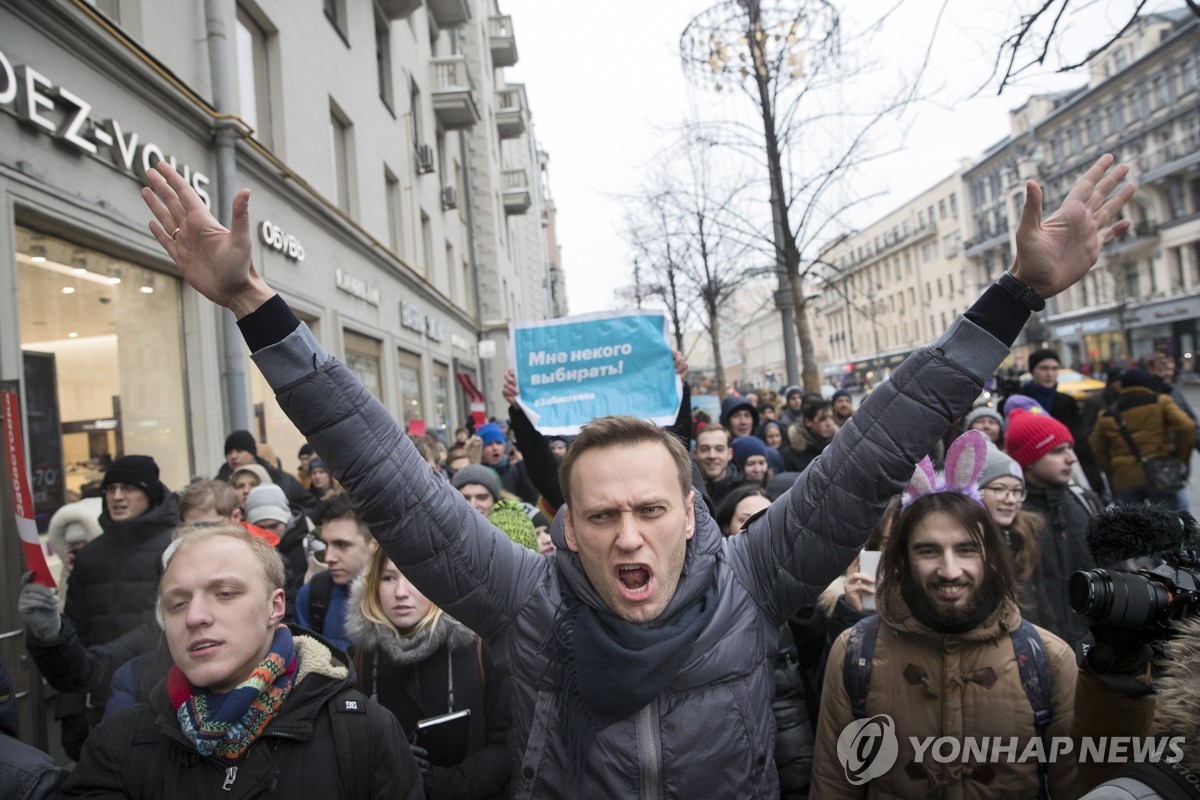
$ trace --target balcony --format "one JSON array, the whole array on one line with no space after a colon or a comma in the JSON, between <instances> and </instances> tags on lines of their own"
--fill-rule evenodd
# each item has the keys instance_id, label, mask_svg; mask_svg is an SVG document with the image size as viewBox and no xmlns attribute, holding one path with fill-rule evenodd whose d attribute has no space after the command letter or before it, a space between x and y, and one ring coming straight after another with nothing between
<instances>
[{"instance_id":1,"label":"balcony","mask_svg":"<svg viewBox=\"0 0 1200 800\"><path fill-rule=\"evenodd\" d=\"M517 64L518 57L511 17L507 15L489 17L489 44L494 67L509 67Z\"/></svg>"},{"instance_id":2,"label":"balcony","mask_svg":"<svg viewBox=\"0 0 1200 800\"><path fill-rule=\"evenodd\" d=\"M525 104L525 93L523 85L512 85L505 89L497 92L496 122L499 136L503 139L518 138L526 129L524 116Z\"/></svg>"},{"instance_id":3,"label":"balcony","mask_svg":"<svg viewBox=\"0 0 1200 800\"><path fill-rule=\"evenodd\" d=\"M391 21L405 19L414 11L421 6L422 0L377 0L378 7L387 19Z\"/></svg>"},{"instance_id":4,"label":"balcony","mask_svg":"<svg viewBox=\"0 0 1200 800\"><path fill-rule=\"evenodd\" d=\"M1153 250L1159 242L1158 223L1142 221L1137 223L1122 235L1105 246L1102 251L1103 255L1111 257L1118 255L1135 258Z\"/></svg>"},{"instance_id":5,"label":"balcony","mask_svg":"<svg viewBox=\"0 0 1200 800\"><path fill-rule=\"evenodd\" d=\"M1138 157L1138 164L1141 174L1137 180L1141 185L1163 181L1172 176L1190 170L1200 163L1200 126L1192 130L1186 139L1169 141Z\"/></svg>"},{"instance_id":6,"label":"balcony","mask_svg":"<svg viewBox=\"0 0 1200 800\"><path fill-rule=\"evenodd\" d=\"M431 59L435 78L431 97L434 113L440 125L447 130L457 130L471 127L479 121L480 114L474 99L465 56L459 55Z\"/></svg>"},{"instance_id":7,"label":"balcony","mask_svg":"<svg viewBox=\"0 0 1200 800\"><path fill-rule=\"evenodd\" d=\"M442 28L451 28L460 26L466 23L471 17L469 0L428 0L427 4L430 12L438 26Z\"/></svg>"},{"instance_id":8,"label":"balcony","mask_svg":"<svg viewBox=\"0 0 1200 800\"><path fill-rule=\"evenodd\" d=\"M512 215L524 215L531 206L532 201L527 174L524 169L511 169L503 171L503 200L506 213Z\"/></svg>"}]
</instances>

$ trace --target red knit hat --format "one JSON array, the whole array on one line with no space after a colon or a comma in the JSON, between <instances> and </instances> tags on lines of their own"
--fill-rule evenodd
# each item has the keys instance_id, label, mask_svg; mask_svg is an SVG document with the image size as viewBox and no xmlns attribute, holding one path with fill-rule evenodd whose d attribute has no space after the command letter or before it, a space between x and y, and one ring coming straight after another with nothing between
<instances>
[{"instance_id":1,"label":"red knit hat","mask_svg":"<svg viewBox=\"0 0 1200 800\"><path fill-rule=\"evenodd\" d=\"M1049 415L1034 413L1018 408L1013 411L1009 417L1005 438L1005 450L1024 470L1064 442L1074 445L1074 438L1066 426Z\"/></svg>"}]
</instances>

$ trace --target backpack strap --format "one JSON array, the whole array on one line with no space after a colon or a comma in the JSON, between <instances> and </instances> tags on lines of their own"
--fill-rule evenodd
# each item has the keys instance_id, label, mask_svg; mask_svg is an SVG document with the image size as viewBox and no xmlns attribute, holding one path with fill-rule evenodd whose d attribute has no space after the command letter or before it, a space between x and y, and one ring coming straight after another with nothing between
<instances>
[{"instance_id":1,"label":"backpack strap","mask_svg":"<svg viewBox=\"0 0 1200 800\"><path fill-rule=\"evenodd\" d=\"M334 746L343 796L347 800L360 800L370 797L370 781L371 769L369 763L370 745L369 738L368 698L354 687L347 687L336 694L327 704L327 709L330 714ZM354 760L360 759L357 765Z\"/></svg>"},{"instance_id":2,"label":"backpack strap","mask_svg":"<svg viewBox=\"0 0 1200 800\"><path fill-rule=\"evenodd\" d=\"M874 650L880 623L877 613L861 620L851 628L845 647L843 670L845 688L855 719L865 719L867 715L865 705L870 683Z\"/></svg>"},{"instance_id":3,"label":"backpack strap","mask_svg":"<svg viewBox=\"0 0 1200 800\"><path fill-rule=\"evenodd\" d=\"M332 595L333 585L332 575L326 569L311 579L308 597L309 609L309 617L311 624L311 630L318 633L323 633L323 626Z\"/></svg>"},{"instance_id":4,"label":"backpack strap","mask_svg":"<svg viewBox=\"0 0 1200 800\"><path fill-rule=\"evenodd\" d=\"M1052 680L1049 658L1041 638L1033 624L1022 618L1020 625L1010 634L1017 662L1021 684L1034 713L1035 733L1044 745L1047 730L1053 718L1051 706ZM1039 799L1044 800L1049 797L1047 769L1045 763L1039 763Z\"/></svg>"}]
</instances>

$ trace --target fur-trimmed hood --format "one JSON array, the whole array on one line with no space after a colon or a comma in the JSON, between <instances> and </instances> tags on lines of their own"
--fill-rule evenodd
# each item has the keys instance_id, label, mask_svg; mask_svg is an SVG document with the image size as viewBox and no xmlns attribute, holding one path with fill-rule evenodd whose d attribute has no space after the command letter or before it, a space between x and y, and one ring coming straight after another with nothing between
<instances>
[{"instance_id":1,"label":"fur-trimmed hood","mask_svg":"<svg viewBox=\"0 0 1200 800\"><path fill-rule=\"evenodd\" d=\"M73 524L85 533L87 543L103 534L99 518L104 509L102 497L87 498L62 506L52 515L48 528L48 541L55 553L62 559L68 549L67 534Z\"/></svg>"},{"instance_id":2,"label":"fur-trimmed hood","mask_svg":"<svg viewBox=\"0 0 1200 800\"><path fill-rule=\"evenodd\" d=\"M370 651L377 651L390 660L400 662L408 661L411 648L405 647L405 640L394 626L380 624L367 619L362 612L362 600L365 589L365 577L361 575L352 582L346 614L346 634L355 647ZM444 644L452 650L456 650L469 647L474 649L475 633L443 611L437 627L447 626Z\"/></svg>"},{"instance_id":3,"label":"fur-trimmed hood","mask_svg":"<svg viewBox=\"0 0 1200 800\"><path fill-rule=\"evenodd\" d=\"M1164 674L1159 680L1157 709L1160 729L1171 734L1185 737L1184 756L1183 762L1194 773L1200 773L1200 617L1192 617L1175 624L1176 636L1163 645L1166 654Z\"/></svg>"}]
</instances>

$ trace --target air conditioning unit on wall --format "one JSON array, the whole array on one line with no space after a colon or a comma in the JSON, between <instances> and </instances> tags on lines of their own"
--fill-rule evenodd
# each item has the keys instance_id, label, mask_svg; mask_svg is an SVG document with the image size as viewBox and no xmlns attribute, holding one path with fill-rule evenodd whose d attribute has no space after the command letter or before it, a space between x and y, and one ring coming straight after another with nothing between
<instances>
[{"instance_id":1,"label":"air conditioning unit on wall","mask_svg":"<svg viewBox=\"0 0 1200 800\"><path fill-rule=\"evenodd\" d=\"M446 186L442 188L441 201L443 210L450 210L457 208L457 192L455 186Z\"/></svg>"},{"instance_id":2,"label":"air conditioning unit on wall","mask_svg":"<svg viewBox=\"0 0 1200 800\"><path fill-rule=\"evenodd\" d=\"M427 144L422 144L417 147L416 151L417 173L421 175L434 172L435 168L434 155L434 151L432 146Z\"/></svg>"}]
</instances>

